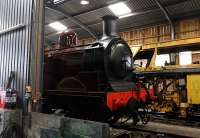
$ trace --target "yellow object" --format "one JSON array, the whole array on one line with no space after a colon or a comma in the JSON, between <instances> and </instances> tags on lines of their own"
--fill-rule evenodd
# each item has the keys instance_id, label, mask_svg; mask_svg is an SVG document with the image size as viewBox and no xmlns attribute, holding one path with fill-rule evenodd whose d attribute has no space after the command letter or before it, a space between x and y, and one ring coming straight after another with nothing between
<instances>
[{"instance_id":1,"label":"yellow object","mask_svg":"<svg viewBox=\"0 0 200 138\"><path fill-rule=\"evenodd\" d=\"M155 67L155 64L157 52L158 51L156 47L154 50L153 58L152 56L149 66L150 67Z\"/></svg>"},{"instance_id":2,"label":"yellow object","mask_svg":"<svg viewBox=\"0 0 200 138\"><path fill-rule=\"evenodd\" d=\"M197 74L193 75L187 75L187 89L188 103L191 104L200 104L200 75L196 75Z\"/></svg>"},{"instance_id":3,"label":"yellow object","mask_svg":"<svg viewBox=\"0 0 200 138\"><path fill-rule=\"evenodd\" d=\"M182 47L187 45L188 46L193 46L195 44L199 44L200 42L200 38L185 38L187 39L183 39L171 41L156 43L147 45L143 45L142 47L142 50L157 48L162 48L177 47Z\"/></svg>"},{"instance_id":4,"label":"yellow object","mask_svg":"<svg viewBox=\"0 0 200 138\"><path fill-rule=\"evenodd\" d=\"M133 57L140 51L142 46L140 45L130 45L131 50L133 55Z\"/></svg>"}]
</instances>

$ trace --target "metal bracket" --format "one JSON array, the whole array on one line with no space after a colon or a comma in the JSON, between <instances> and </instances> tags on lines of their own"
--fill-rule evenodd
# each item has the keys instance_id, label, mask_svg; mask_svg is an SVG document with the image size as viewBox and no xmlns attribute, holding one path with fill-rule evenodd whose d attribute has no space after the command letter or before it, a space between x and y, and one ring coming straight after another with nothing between
<instances>
[{"instance_id":1,"label":"metal bracket","mask_svg":"<svg viewBox=\"0 0 200 138\"><path fill-rule=\"evenodd\" d=\"M4 30L0 31L0 35L2 35L9 32L19 29L25 27L25 24L19 24L17 25Z\"/></svg>"},{"instance_id":2,"label":"metal bracket","mask_svg":"<svg viewBox=\"0 0 200 138\"><path fill-rule=\"evenodd\" d=\"M174 40L175 38L175 26L173 22L171 17L170 16L170 15L166 9L161 3L160 0L155 0L156 3L161 10L164 14L169 23L171 27L171 39Z\"/></svg>"}]
</instances>

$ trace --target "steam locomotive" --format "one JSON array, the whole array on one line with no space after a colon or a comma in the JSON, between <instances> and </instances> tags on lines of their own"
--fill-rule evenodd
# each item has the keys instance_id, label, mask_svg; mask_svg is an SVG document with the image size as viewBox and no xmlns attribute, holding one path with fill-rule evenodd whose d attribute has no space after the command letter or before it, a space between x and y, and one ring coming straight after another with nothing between
<instances>
[{"instance_id":1,"label":"steam locomotive","mask_svg":"<svg viewBox=\"0 0 200 138\"><path fill-rule=\"evenodd\" d=\"M138 101L137 92L134 81L132 57L132 53L127 43L116 35L116 21L117 17L109 15L103 17L103 35L101 39L94 43L82 46L68 47L62 47L56 50L50 50L45 52L44 84L43 103L43 112L48 113L53 113L54 110L59 109L63 109L65 115L67 116L92 120L110 122L114 123L125 117L132 118L135 123L139 122L139 117L142 118L143 122L147 122L147 116L143 113L139 115L138 109L145 107L142 102Z\"/></svg>"}]
</instances>

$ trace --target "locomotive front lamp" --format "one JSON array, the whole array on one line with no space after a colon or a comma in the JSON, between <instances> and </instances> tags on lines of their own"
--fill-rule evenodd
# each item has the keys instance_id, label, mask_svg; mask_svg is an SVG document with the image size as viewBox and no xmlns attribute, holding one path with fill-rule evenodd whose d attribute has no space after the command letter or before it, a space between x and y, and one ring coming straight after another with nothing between
<instances>
[{"instance_id":1,"label":"locomotive front lamp","mask_svg":"<svg viewBox=\"0 0 200 138\"><path fill-rule=\"evenodd\" d=\"M63 31L67 29L67 27L61 23L56 21L57 22L50 23L49 26L54 29L58 31Z\"/></svg>"},{"instance_id":2,"label":"locomotive front lamp","mask_svg":"<svg viewBox=\"0 0 200 138\"><path fill-rule=\"evenodd\" d=\"M131 9L123 2L117 2L119 3L112 4L107 7L117 16L120 17L121 16L125 16L126 14L130 14L131 13Z\"/></svg>"}]
</instances>

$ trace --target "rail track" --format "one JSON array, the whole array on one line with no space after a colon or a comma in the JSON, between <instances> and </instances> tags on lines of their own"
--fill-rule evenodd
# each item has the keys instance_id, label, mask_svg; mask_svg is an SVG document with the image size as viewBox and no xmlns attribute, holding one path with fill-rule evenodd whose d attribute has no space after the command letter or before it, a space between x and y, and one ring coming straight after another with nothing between
<instances>
[{"instance_id":1,"label":"rail track","mask_svg":"<svg viewBox=\"0 0 200 138\"><path fill-rule=\"evenodd\" d=\"M200 136L200 130L197 128L192 128L182 127L177 128L177 126L168 126L168 127L161 125L157 123L151 123L150 126L142 126L128 127L118 128L114 128L111 133L111 138L199 138ZM158 128L159 127L161 128Z\"/></svg>"},{"instance_id":2,"label":"rail track","mask_svg":"<svg viewBox=\"0 0 200 138\"><path fill-rule=\"evenodd\" d=\"M200 128L200 117L195 117L191 119L187 119L187 120L179 118L174 118L163 115L155 115L151 116L151 121L154 122L158 122L166 124L177 125L183 126L194 127Z\"/></svg>"},{"instance_id":3,"label":"rail track","mask_svg":"<svg viewBox=\"0 0 200 138\"><path fill-rule=\"evenodd\" d=\"M157 116L153 115L151 118L151 120L148 124L144 125L141 123L134 125L129 124L129 125L120 126L112 128L111 129L111 137L114 138L200 138L200 120L184 120L172 118L165 118L167 117L161 115Z\"/></svg>"},{"instance_id":4,"label":"rail track","mask_svg":"<svg viewBox=\"0 0 200 138\"><path fill-rule=\"evenodd\" d=\"M180 135L167 133L157 132L148 130L140 129L132 129L128 128L128 130L126 129L115 129L115 131L120 131L118 132L114 132L111 134L111 138L192 138L192 137Z\"/></svg>"}]
</instances>

